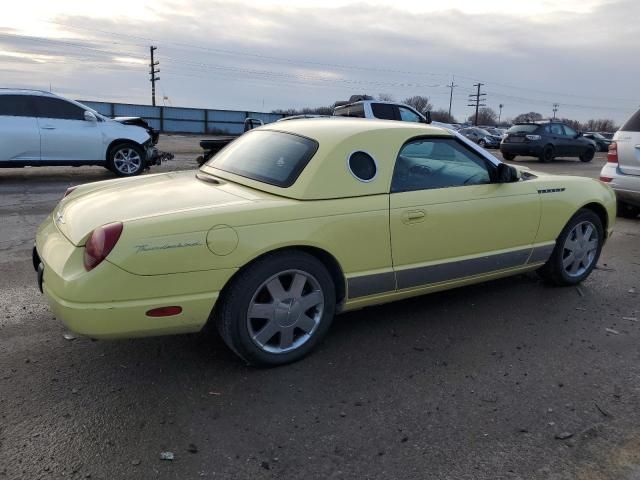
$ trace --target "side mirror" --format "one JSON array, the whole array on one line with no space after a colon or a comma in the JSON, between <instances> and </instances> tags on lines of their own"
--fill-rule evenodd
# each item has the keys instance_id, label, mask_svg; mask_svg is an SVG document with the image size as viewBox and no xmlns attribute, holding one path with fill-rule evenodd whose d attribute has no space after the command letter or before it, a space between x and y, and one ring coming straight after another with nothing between
<instances>
[{"instance_id":1,"label":"side mirror","mask_svg":"<svg viewBox=\"0 0 640 480\"><path fill-rule=\"evenodd\" d=\"M253 129L258 127L264 125L263 121L260 119L250 117L246 117L244 121L244 132L246 132Z\"/></svg>"},{"instance_id":2,"label":"side mirror","mask_svg":"<svg viewBox=\"0 0 640 480\"><path fill-rule=\"evenodd\" d=\"M517 182L519 178L518 177L518 173L515 167L512 166L505 163L500 163L497 168L497 179L498 183L510 183Z\"/></svg>"},{"instance_id":3,"label":"side mirror","mask_svg":"<svg viewBox=\"0 0 640 480\"><path fill-rule=\"evenodd\" d=\"M87 121L93 122L97 122L97 118L94 113L93 113L89 111L84 111L84 120Z\"/></svg>"},{"instance_id":4,"label":"side mirror","mask_svg":"<svg viewBox=\"0 0 640 480\"><path fill-rule=\"evenodd\" d=\"M576 137L574 138L578 138L582 136L583 136L583 132L579 131L576 133Z\"/></svg>"},{"instance_id":5,"label":"side mirror","mask_svg":"<svg viewBox=\"0 0 640 480\"><path fill-rule=\"evenodd\" d=\"M425 110L423 113L425 119L425 123L427 124L431 124L432 123L431 112L430 110Z\"/></svg>"}]
</instances>

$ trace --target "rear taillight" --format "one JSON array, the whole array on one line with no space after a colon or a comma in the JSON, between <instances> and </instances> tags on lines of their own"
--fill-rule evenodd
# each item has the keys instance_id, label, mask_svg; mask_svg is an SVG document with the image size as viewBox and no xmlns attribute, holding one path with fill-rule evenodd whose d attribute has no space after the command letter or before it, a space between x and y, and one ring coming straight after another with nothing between
<instances>
[{"instance_id":1,"label":"rear taillight","mask_svg":"<svg viewBox=\"0 0 640 480\"><path fill-rule=\"evenodd\" d=\"M76 186L72 186L74 187L69 187L65 192L63 196L63 198L67 197L70 194L78 187Z\"/></svg>"},{"instance_id":2,"label":"rear taillight","mask_svg":"<svg viewBox=\"0 0 640 480\"><path fill-rule=\"evenodd\" d=\"M600 175L599 180L605 183L608 183L612 181L613 179L611 177L601 176Z\"/></svg>"},{"instance_id":3,"label":"rear taillight","mask_svg":"<svg viewBox=\"0 0 640 480\"><path fill-rule=\"evenodd\" d=\"M616 142L612 142L608 147L607 162L612 163L618 163L618 159L617 144Z\"/></svg>"},{"instance_id":4,"label":"rear taillight","mask_svg":"<svg viewBox=\"0 0 640 480\"><path fill-rule=\"evenodd\" d=\"M116 244L123 230L123 224L119 222L104 225L95 229L89 237L85 245L84 264L86 270L89 271L99 265L109 254Z\"/></svg>"}]
</instances>

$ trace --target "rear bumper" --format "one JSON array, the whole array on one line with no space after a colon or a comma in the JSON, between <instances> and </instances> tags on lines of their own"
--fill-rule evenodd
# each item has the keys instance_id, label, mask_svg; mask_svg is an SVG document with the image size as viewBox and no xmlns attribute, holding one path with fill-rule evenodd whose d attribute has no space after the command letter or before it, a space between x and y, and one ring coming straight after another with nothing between
<instances>
[{"instance_id":1,"label":"rear bumper","mask_svg":"<svg viewBox=\"0 0 640 480\"><path fill-rule=\"evenodd\" d=\"M622 173L617 164L607 162L601 171L600 176L603 177L611 178L611 181L607 183L614 191L618 200L627 203L638 206L640 206L640 176L634 175L630 175Z\"/></svg>"},{"instance_id":2,"label":"rear bumper","mask_svg":"<svg viewBox=\"0 0 640 480\"><path fill-rule=\"evenodd\" d=\"M508 143L502 142L500 145L500 151L503 153L514 155L533 156L537 157L542 153L543 147L542 145L522 142L523 143Z\"/></svg>"},{"instance_id":3,"label":"rear bumper","mask_svg":"<svg viewBox=\"0 0 640 480\"><path fill-rule=\"evenodd\" d=\"M236 270L228 269L201 271L161 275L138 275L127 272L106 260L89 272L85 270L83 262L84 248L74 246L59 231L49 216L39 228L33 255L34 267L39 267L39 283L54 315L73 332L95 338L124 338L193 332L201 330L210 316L222 288ZM179 314L165 317L147 317L148 310L168 306L178 306L183 309Z\"/></svg>"}]
</instances>

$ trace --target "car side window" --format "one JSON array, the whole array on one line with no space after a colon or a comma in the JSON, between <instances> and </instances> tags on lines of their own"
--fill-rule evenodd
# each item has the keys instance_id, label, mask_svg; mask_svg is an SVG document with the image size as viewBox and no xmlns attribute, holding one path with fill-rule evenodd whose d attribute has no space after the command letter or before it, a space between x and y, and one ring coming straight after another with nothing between
<instances>
[{"instance_id":1,"label":"car side window","mask_svg":"<svg viewBox=\"0 0 640 480\"><path fill-rule=\"evenodd\" d=\"M39 97L33 96L37 116L40 118L61 119L70 120L84 120L84 109L83 109L72 103L61 99L43 96Z\"/></svg>"},{"instance_id":2,"label":"car side window","mask_svg":"<svg viewBox=\"0 0 640 480\"><path fill-rule=\"evenodd\" d=\"M36 117L31 99L32 97L28 95L0 95L0 115L3 116L32 117Z\"/></svg>"},{"instance_id":3,"label":"car side window","mask_svg":"<svg viewBox=\"0 0 640 480\"><path fill-rule=\"evenodd\" d=\"M404 107L399 107L400 115L400 117L402 121L414 122L420 122L421 120L420 116L416 114L416 113L409 109Z\"/></svg>"},{"instance_id":4,"label":"car side window","mask_svg":"<svg viewBox=\"0 0 640 480\"><path fill-rule=\"evenodd\" d=\"M391 192L400 192L465 186L491 183L491 175L487 161L454 139L440 138L435 139L424 138L411 141L405 144L400 151L395 165L391 188Z\"/></svg>"},{"instance_id":5,"label":"car side window","mask_svg":"<svg viewBox=\"0 0 640 480\"><path fill-rule=\"evenodd\" d=\"M372 103L371 106L373 114L376 118L380 119L395 120L396 116L395 106L391 104L377 103Z\"/></svg>"},{"instance_id":6,"label":"car side window","mask_svg":"<svg viewBox=\"0 0 640 480\"><path fill-rule=\"evenodd\" d=\"M551 124L550 126L551 134L556 135L564 135L564 132L561 125L557 124Z\"/></svg>"},{"instance_id":7,"label":"car side window","mask_svg":"<svg viewBox=\"0 0 640 480\"><path fill-rule=\"evenodd\" d=\"M573 129L569 127L566 125L563 126L565 133L565 135L571 137L575 137L577 134L577 132Z\"/></svg>"}]
</instances>

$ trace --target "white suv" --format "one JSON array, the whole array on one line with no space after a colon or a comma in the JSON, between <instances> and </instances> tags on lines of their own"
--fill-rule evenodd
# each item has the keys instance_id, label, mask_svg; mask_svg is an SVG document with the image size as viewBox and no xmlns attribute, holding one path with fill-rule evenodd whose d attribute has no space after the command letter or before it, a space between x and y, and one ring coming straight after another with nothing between
<instances>
[{"instance_id":1,"label":"white suv","mask_svg":"<svg viewBox=\"0 0 640 480\"><path fill-rule=\"evenodd\" d=\"M133 176L140 173L151 164L156 163L158 158L157 151L153 145L157 137L149 127L130 125L103 116L82 104L44 91L0 89L0 167L46 166L59 165L73 166L88 165L102 165L120 176Z\"/></svg>"},{"instance_id":2,"label":"white suv","mask_svg":"<svg viewBox=\"0 0 640 480\"><path fill-rule=\"evenodd\" d=\"M620 215L629 218L636 218L640 213L640 109L627 120L621 128L614 134L613 141L609 147L607 162L600 172L600 180L609 184L615 191L618 202L618 211Z\"/></svg>"}]
</instances>

